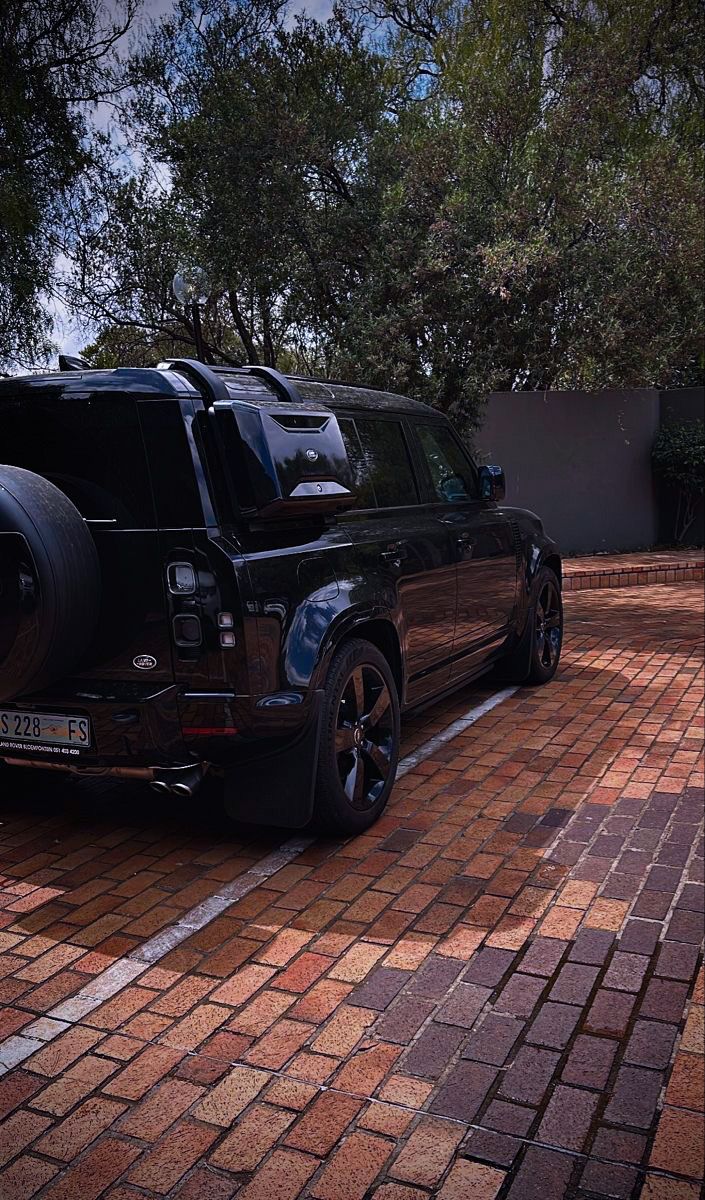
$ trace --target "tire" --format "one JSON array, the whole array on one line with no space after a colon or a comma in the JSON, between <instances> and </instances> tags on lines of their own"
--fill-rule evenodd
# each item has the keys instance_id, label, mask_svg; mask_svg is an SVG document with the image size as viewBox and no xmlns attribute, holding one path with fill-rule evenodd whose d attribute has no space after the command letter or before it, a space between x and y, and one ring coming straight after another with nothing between
<instances>
[{"instance_id":1,"label":"tire","mask_svg":"<svg viewBox=\"0 0 705 1200\"><path fill-rule=\"evenodd\" d=\"M15 466L0 465L0 702L36 692L77 669L96 628L100 604L100 569L96 547L82 516L65 494L44 478Z\"/></svg>"},{"instance_id":2,"label":"tire","mask_svg":"<svg viewBox=\"0 0 705 1200\"><path fill-rule=\"evenodd\" d=\"M386 659L374 645L362 639L351 639L343 644L331 662L325 689L318 768L315 790L313 823L317 828L330 833L359 834L375 822L384 810L394 783L399 758L400 724L399 699L392 672Z\"/></svg>"},{"instance_id":3,"label":"tire","mask_svg":"<svg viewBox=\"0 0 705 1200\"><path fill-rule=\"evenodd\" d=\"M529 615L531 645L529 673L524 682L528 685L542 685L549 682L555 675L560 659L563 637L563 608L560 584L556 575L549 567L542 567L538 574L534 586L534 598Z\"/></svg>"}]
</instances>

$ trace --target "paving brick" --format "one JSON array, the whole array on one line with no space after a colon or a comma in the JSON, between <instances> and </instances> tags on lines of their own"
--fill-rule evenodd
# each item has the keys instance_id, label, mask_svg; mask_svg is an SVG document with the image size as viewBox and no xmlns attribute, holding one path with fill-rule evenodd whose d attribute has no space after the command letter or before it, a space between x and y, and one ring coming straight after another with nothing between
<instances>
[{"instance_id":1,"label":"paving brick","mask_svg":"<svg viewBox=\"0 0 705 1200\"><path fill-rule=\"evenodd\" d=\"M597 1133L591 1149L592 1155L619 1163L632 1163L637 1164L641 1162L647 1143L646 1137L626 1130L620 1130L605 1128L600 1128Z\"/></svg>"},{"instance_id":2,"label":"paving brick","mask_svg":"<svg viewBox=\"0 0 705 1200\"><path fill-rule=\"evenodd\" d=\"M58 1173L59 1167L30 1155L22 1155L0 1174L0 1195L6 1200L28 1200L35 1195Z\"/></svg>"},{"instance_id":3,"label":"paving brick","mask_svg":"<svg viewBox=\"0 0 705 1200\"><path fill-rule=\"evenodd\" d=\"M310 1187L311 1195L322 1200L361 1200L388 1159L394 1147L392 1143L370 1134L354 1133L347 1138L328 1161L322 1173Z\"/></svg>"},{"instance_id":4,"label":"paving brick","mask_svg":"<svg viewBox=\"0 0 705 1200\"><path fill-rule=\"evenodd\" d=\"M115 1071L115 1062L88 1055L74 1064L47 1087L32 1099L32 1106L57 1116L63 1116L80 1101L102 1084Z\"/></svg>"},{"instance_id":5,"label":"paving brick","mask_svg":"<svg viewBox=\"0 0 705 1200\"><path fill-rule=\"evenodd\" d=\"M653 1147L649 1160L650 1165L676 1174L689 1176L694 1179L701 1179L705 1173L705 1122L702 1115L671 1108L665 1108L660 1116Z\"/></svg>"},{"instance_id":6,"label":"paving brick","mask_svg":"<svg viewBox=\"0 0 705 1200\"><path fill-rule=\"evenodd\" d=\"M562 1078L565 1083L601 1090L606 1086L619 1045L610 1039L581 1034L576 1038L562 1073Z\"/></svg>"},{"instance_id":7,"label":"paving brick","mask_svg":"<svg viewBox=\"0 0 705 1200\"><path fill-rule=\"evenodd\" d=\"M121 1176L141 1153L140 1148L114 1137L104 1137L44 1191L44 1195L53 1200L95 1200L102 1195L111 1183Z\"/></svg>"},{"instance_id":8,"label":"paving brick","mask_svg":"<svg viewBox=\"0 0 705 1200\"><path fill-rule=\"evenodd\" d=\"M361 1110L363 1101L331 1091L322 1093L304 1115L294 1128L290 1130L285 1140L288 1146L317 1155L322 1158L328 1155L343 1135L348 1126Z\"/></svg>"},{"instance_id":9,"label":"paving brick","mask_svg":"<svg viewBox=\"0 0 705 1200\"><path fill-rule=\"evenodd\" d=\"M626 1032L635 1003L635 998L631 994L614 992L600 989L597 993L589 1010L585 1023L585 1030L590 1033L601 1034L616 1037L622 1037Z\"/></svg>"},{"instance_id":10,"label":"paving brick","mask_svg":"<svg viewBox=\"0 0 705 1200\"><path fill-rule=\"evenodd\" d=\"M231 1200L240 1184L215 1173L207 1167L198 1166L177 1188L173 1195L173 1200ZM133 1196L125 1196L124 1200L136 1200L145 1194L135 1190ZM123 1198L115 1196L111 1193L107 1200L123 1200Z\"/></svg>"},{"instance_id":11,"label":"paving brick","mask_svg":"<svg viewBox=\"0 0 705 1200\"><path fill-rule=\"evenodd\" d=\"M644 997L639 1008L639 1015L644 1018L650 1018L678 1024L681 1019L686 1005L688 989L685 983L662 979L652 978L649 983Z\"/></svg>"},{"instance_id":12,"label":"paving brick","mask_svg":"<svg viewBox=\"0 0 705 1200\"><path fill-rule=\"evenodd\" d=\"M502 1133L482 1128L470 1130L464 1146L464 1153L475 1159L500 1167L511 1167L523 1147L522 1142L517 1138Z\"/></svg>"},{"instance_id":13,"label":"paving brick","mask_svg":"<svg viewBox=\"0 0 705 1200\"><path fill-rule=\"evenodd\" d=\"M647 956L630 953L616 952L613 957L602 982L603 987L629 992L638 992L642 986L650 961Z\"/></svg>"},{"instance_id":14,"label":"paving brick","mask_svg":"<svg viewBox=\"0 0 705 1200\"><path fill-rule=\"evenodd\" d=\"M552 1051L524 1045L519 1051L504 1077L500 1089L500 1094L508 1099L538 1106L547 1090L561 1055Z\"/></svg>"},{"instance_id":15,"label":"paving brick","mask_svg":"<svg viewBox=\"0 0 705 1200\"><path fill-rule=\"evenodd\" d=\"M57 1124L35 1145L35 1149L42 1154L69 1162L115 1122L125 1110L126 1105L100 1097L91 1097L65 1119Z\"/></svg>"},{"instance_id":16,"label":"paving brick","mask_svg":"<svg viewBox=\"0 0 705 1200\"><path fill-rule=\"evenodd\" d=\"M335 1055L341 1057L350 1053L355 1047L365 1031L377 1018L377 1011L353 1007L343 1003L338 1009L323 1030L313 1041L312 1048L318 1053Z\"/></svg>"},{"instance_id":17,"label":"paving brick","mask_svg":"<svg viewBox=\"0 0 705 1200\"><path fill-rule=\"evenodd\" d=\"M529 1018L535 1007L546 985L544 977L516 973L511 976L500 994L494 1003L494 1008L499 1012L508 1013L518 1017Z\"/></svg>"},{"instance_id":18,"label":"paving brick","mask_svg":"<svg viewBox=\"0 0 705 1200\"><path fill-rule=\"evenodd\" d=\"M420 998L403 996L396 1004L386 1010L375 1026L375 1033L384 1040L407 1045L413 1038L433 1010L435 1003Z\"/></svg>"},{"instance_id":19,"label":"paving brick","mask_svg":"<svg viewBox=\"0 0 705 1200\"><path fill-rule=\"evenodd\" d=\"M683 943L690 943L698 946L702 943L703 935L703 918L702 913L695 911L681 911L677 910L673 915L667 927L666 937L671 940Z\"/></svg>"},{"instance_id":20,"label":"paving brick","mask_svg":"<svg viewBox=\"0 0 705 1200\"><path fill-rule=\"evenodd\" d=\"M173 1069L183 1056L182 1052L159 1046L150 1046L110 1081L103 1089L108 1094L132 1100L140 1099L150 1088Z\"/></svg>"},{"instance_id":21,"label":"paving brick","mask_svg":"<svg viewBox=\"0 0 705 1200\"><path fill-rule=\"evenodd\" d=\"M569 1004L582 1005L586 1003L595 983L599 972L596 967L571 962L567 962L561 969L549 993L549 997L551 1001Z\"/></svg>"},{"instance_id":22,"label":"paving brick","mask_svg":"<svg viewBox=\"0 0 705 1200\"><path fill-rule=\"evenodd\" d=\"M443 1023L459 1026L465 1029L470 1029L492 994L491 989L472 984L460 983L453 990L439 1009L436 1015L436 1020Z\"/></svg>"},{"instance_id":23,"label":"paving brick","mask_svg":"<svg viewBox=\"0 0 705 1200\"><path fill-rule=\"evenodd\" d=\"M35 1076L21 1069L17 1069L0 1078L0 1121L4 1120L7 1115L26 1101L44 1085L44 1079Z\"/></svg>"},{"instance_id":24,"label":"paving brick","mask_svg":"<svg viewBox=\"0 0 705 1200\"><path fill-rule=\"evenodd\" d=\"M374 1101L369 1103L358 1119L357 1125L358 1129L364 1129L397 1139L402 1138L414 1118L414 1113L389 1104Z\"/></svg>"},{"instance_id":25,"label":"paving brick","mask_svg":"<svg viewBox=\"0 0 705 1200\"><path fill-rule=\"evenodd\" d=\"M659 922L634 919L627 921L619 943L620 950L650 956L657 947L662 930L662 926Z\"/></svg>"},{"instance_id":26,"label":"paving brick","mask_svg":"<svg viewBox=\"0 0 705 1200\"><path fill-rule=\"evenodd\" d=\"M432 1085L421 1080L399 1074L394 1074L388 1079L380 1090L380 1098L391 1103L403 1104L419 1110L433 1090Z\"/></svg>"},{"instance_id":27,"label":"paving brick","mask_svg":"<svg viewBox=\"0 0 705 1200\"><path fill-rule=\"evenodd\" d=\"M490 1129L508 1134L526 1137L537 1114L534 1110L500 1100L493 1100L484 1113L481 1122Z\"/></svg>"},{"instance_id":28,"label":"paving brick","mask_svg":"<svg viewBox=\"0 0 705 1200\"><path fill-rule=\"evenodd\" d=\"M656 1109L663 1080L661 1073L644 1069L639 1067L623 1066L618 1073L610 1100L605 1111L605 1119L616 1124L623 1124L638 1128L648 1128L652 1122Z\"/></svg>"},{"instance_id":29,"label":"paving brick","mask_svg":"<svg viewBox=\"0 0 705 1200\"><path fill-rule=\"evenodd\" d=\"M529 1147L507 1195L510 1200L562 1200L568 1193L568 1187L573 1170L575 1161L572 1156L541 1148Z\"/></svg>"},{"instance_id":30,"label":"paving brick","mask_svg":"<svg viewBox=\"0 0 705 1200\"><path fill-rule=\"evenodd\" d=\"M4 1166L45 1131L51 1123L46 1116L20 1109L10 1116L0 1127L0 1167Z\"/></svg>"},{"instance_id":31,"label":"paving brick","mask_svg":"<svg viewBox=\"0 0 705 1200\"><path fill-rule=\"evenodd\" d=\"M428 999L441 1000L463 969L464 964L458 961L441 957L437 955L431 955L414 974L409 982L408 989L410 994ZM469 978L469 971L465 978Z\"/></svg>"},{"instance_id":32,"label":"paving brick","mask_svg":"<svg viewBox=\"0 0 705 1200\"><path fill-rule=\"evenodd\" d=\"M698 946L670 941L666 941L661 945L655 969L655 975L671 979L688 981L695 975L698 958Z\"/></svg>"},{"instance_id":33,"label":"paving brick","mask_svg":"<svg viewBox=\"0 0 705 1200\"><path fill-rule=\"evenodd\" d=\"M264 990L240 1011L233 1018L228 1024L227 1029L255 1037L262 1035L276 1021L286 1013L295 1002L295 997L286 993L279 992L272 990Z\"/></svg>"},{"instance_id":34,"label":"paving brick","mask_svg":"<svg viewBox=\"0 0 705 1200\"><path fill-rule=\"evenodd\" d=\"M529 1028L525 1039L531 1043L557 1049L565 1049L582 1015L582 1009L576 1006L546 1002L540 1008Z\"/></svg>"},{"instance_id":35,"label":"paving brick","mask_svg":"<svg viewBox=\"0 0 705 1200\"><path fill-rule=\"evenodd\" d=\"M560 939L537 937L528 947L521 960L520 967L522 973L548 977L553 974L562 958L569 943L560 940Z\"/></svg>"},{"instance_id":36,"label":"paving brick","mask_svg":"<svg viewBox=\"0 0 705 1200\"><path fill-rule=\"evenodd\" d=\"M406 1054L403 1063L404 1072L430 1079L438 1079L454 1057L465 1037L464 1029L432 1022L423 1031L418 1039Z\"/></svg>"},{"instance_id":37,"label":"paving brick","mask_svg":"<svg viewBox=\"0 0 705 1200\"><path fill-rule=\"evenodd\" d=\"M207 1004L200 1004L188 1015L167 1030L160 1039L162 1044L186 1051L193 1051L227 1020L231 1017L231 1010L223 1005Z\"/></svg>"},{"instance_id":38,"label":"paving brick","mask_svg":"<svg viewBox=\"0 0 705 1200\"><path fill-rule=\"evenodd\" d=\"M614 935L607 931L595 929L581 929L578 934L573 945L570 950L568 956L569 960L590 965L599 966L605 962L615 941Z\"/></svg>"},{"instance_id":39,"label":"paving brick","mask_svg":"<svg viewBox=\"0 0 705 1200\"><path fill-rule=\"evenodd\" d=\"M428 1187L434 1187L441 1178L452 1159L463 1137L462 1129L446 1122L423 1117L416 1127L388 1172L392 1177L406 1182L419 1184Z\"/></svg>"},{"instance_id":40,"label":"paving brick","mask_svg":"<svg viewBox=\"0 0 705 1200\"><path fill-rule=\"evenodd\" d=\"M633 1168L591 1160L586 1165L580 1177L580 1184L582 1188L590 1192L620 1200L628 1200L632 1193L638 1177L637 1171Z\"/></svg>"},{"instance_id":41,"label":"paving brick","mask_svg":"<svg viewBox=\"0 0 705 1200\"><path fill-rule=\"evenodd\" d=\"M238 1194L238 1200L296 1200L318 1166L318 1161L310 1156L291 1150L276 1150L259 1169L252 1180Z\"/></svg>"},{"instance_id":42,"label":"paving brick","mask_svg":"<svg viewBox=\"0 0 705 1200\"><path fill-rule=\"evenodd\" d=\"M260 1092L270 1078L269 1073L238 1065L210 1091L205 1095L194 1111L194 1115L198 1120L228 1127L234 1120Z\"/></svg>"},{"instance_id":43,"label":"paving brick","mask_svg":"<svg viewBox=\"0 0 705 1200\"><path fill-rule=\"evenodd\" d=\"M334 1086L342 1091L366 1097L373 1095L381 1082L389 1072L402 1051L400 1047L386 1043L379 1043L369 1048L359 1050L344 1065L334 1079Z\"/></svg>"},{"instance_id":44,"label":"paving brick","mask_svg":"<svg viewBox=\"0 0 705 1200\"><path fill-rule=\"evenodd\" d=\"M694 1054L679 1052L676 1057L666 1093L665 1101L667 1105L695 1110L701 1112L705 1111L705 1071L702 1057Z\"/></svg>"},{"instance_id":45,"label":"paving brick","mask_svg":"<svg viewBox=\"0 0 705 1200\"><path fill-rule=\"evenodd\" d=\"M350 983L361 982L385 952L384 947L368 943L358 943L350 947L329 972L329 978Z\"/></svg>"},{"instance_id":46,"label":"paving brick","mask_svg":"<svg viewBox=\"0 0 705 1200\"><path fill-rule=\"evenodd\" d=\"M578 1152L583 1148L592 1119L596 1111L599 1098L597 1094L558 1084L553 1092L540 1124L537 1136L538 1140L551 1145Z\"/></svg>"},{"instance_id":47,"label":"paving brick","mask_svg":"<svg viewBox=\"0 0 705 1200\"><path fill-rule=\"evenodd\" d=\"M351 989L351 985L326 978L312 987L308 993L299 999L289 1014L296 1019L316 1023L321 1023L329 1017L348 995Z\"/></svg>"},{"instance_id":48,"label":"paving brick","mask_svg":"<svg viewBox=\"0 0 705 1200\"><path fill-rule=\"evenodd\" d=\"M470 1162L460 1158L453 1166L438 1195L438 1200L495 1200L506 1176L505 1172L482 1164Z\"/></svg>"},{"instance_id":49,"label":"paving brick","mask_svg":"<svg viewBox=\"0 0 705 1200\"><path fill-rule=\"evenodd\" d=\"M635 1025L625 1051L624 1059L626 1063L663 1070L668 1066L678 1030L677 1026L664 1024L658 1022L638 1020Z\"/></svg>"},{"instance_id":50,"label":"paving brick","mask_svg":"<svg viewBox=\"0 0 705 1200\"><path fill-rule=\"evenodd\" d=\"M203 1088L182 1080L172 1079L164 1082L155 1088L127 1113L117 1126L119 1132L151 1142L155 1140L203 1096Z\"/></svg>"},{"instance_id":51,"label":"paving brick","mask_svg":"<svg viewBox=\"0 0 705 1200\"><path fill-rule=\"evenodd\" d=\"M27 1066L31 1071L50 1077L59 1075L101 1041L103 1036L100 1032L80 1027L71 1029L28 1059Z\"/></svg>"},{"instance_id":52,"label":"paving brick","mask_svg":"<svg viewBox=\"0 0 705 1200\"><path fill-rule=\"evenodd\" d=\"M238 1121L231 1132L212 1154L209 1161L215 1167L235 1172L254 1171L264 1157L284 1134L295 1118L293 1113L279 1110L268 1104L257 1104L252 1106Z\"/></svg>"},{"instance_id":53,"label":"paving brick","mask_svg":"<svg viewBox=\"0 0 705 1200\"><path fill-rule=\"evenodd\" d=\"M395 998L410 978L409 973L398 969L381 967L373 971L362 984L355 988L348 998L348 1003L354 1005L370 1009L384 1010Z\"/></svg>"},{"instance_id":54,"label":"paving brick","mask_svg":"<svg viewBox=\"0 0 705 1200\"><path fill-rule=\"evenodd\" d=\"M469 1123L474 1120L485 1098L497 1075L497 1070L489 1065L468 1061L461 1061L451 1071L432 1102L430 1108L433 1113Z\"/></svg>"},{"instance_id":55,"label":"paving brick","mask_svg":"<svg viewBox=\"0 0 705 1200\"><path fill-rule=\"evenodd\" d=\"M204 1156L218 1135L212 1127L185 1119L175 1127L170 1137L162 1140L146 1151L128 1173L127 1181L159 1195L164 1195L172 1189L182 1176Z\"/></svg>"}]
</instances>

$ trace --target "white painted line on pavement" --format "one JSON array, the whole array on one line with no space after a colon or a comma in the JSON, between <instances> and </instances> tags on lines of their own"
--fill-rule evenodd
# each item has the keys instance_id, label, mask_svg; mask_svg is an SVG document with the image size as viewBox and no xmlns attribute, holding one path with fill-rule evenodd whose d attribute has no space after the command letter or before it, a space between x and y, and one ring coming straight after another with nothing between
<instances>
[{"instance_id":1,"label":"white painted line on pavement","mask_svg":"<svg viewBox=\"0 0 705 1200\"><path fill-rule=\"evenodd\" d=\"M314 842L315 838L297 837L288 840L257 862L249 869L183 915L175 925L163 929L127 956L117 960L97 975L73 996L54 1007L41 1022L35 1021L25 1032L35 1036L12 1035L0 1043L0 1076L15 1067L65 1031L67 1024L76 1023L139 977L177 946L201 929L272 875L296 859ZM519 687L510 687L501 690L454 721L446 728L399 761L397 776L402 777L517 691Z\"/></svg>"},{"instance_id":2,"label":"white painted line on pavement","mask_svg":"<svg viewBox=\"0 0 705 1200\"><path fill-rule=\"evenodd\" d=\"M397 772L397 778L402 777L434 753L438 749L456 737L501 703L516 693L519 689L518 685L503 689L490 697L479 705L471 709L440 732L424 743L419 748L400 760Z\"/></svg>"}]
</instances>

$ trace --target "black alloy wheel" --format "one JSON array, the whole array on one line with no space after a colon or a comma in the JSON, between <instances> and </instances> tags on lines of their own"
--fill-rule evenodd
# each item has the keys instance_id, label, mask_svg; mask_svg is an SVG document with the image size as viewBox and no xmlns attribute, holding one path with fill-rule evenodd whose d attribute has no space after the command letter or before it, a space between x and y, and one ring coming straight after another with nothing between
<instances>
[{"instance_id":1,"label":"black alloy wheel","mask_svg":"<svg viewBox=\"0 0 705 1200\"><path fill-rule=\"evenodd\" d=\"M353 639L343 644L332 660L326 683L314 812L314 824L335 833L358 833L369 827L383 811L394 783L399 755L400 718L397 688L388 661L376 647L363 639Z\"/></svg>"},{"instance_id":2,"label":"black alloy wheel","mask_svg":"<svg viewBox=\"0 0 705 1200\"><path fill-rule=\"evenodd\" d=\"M380 671L372 664L361 664L353 668L343 689L338 708L335 741L336 758L341 785L352 807L360 812L373 807L385 787L391 770L394 735L391 692Z\"/></svg>"},{"instance_id":3,"label":"black alloy wheel","mask_svg":"<svg viewBox=\"0 0 705 1200\"><path fill-rule=\"evenodd\" d=\"M549 681L555 674L560 659L563 637L563 609L560 585L556 576L550 568L544 567L540 571L536 584L536 599L534 603L532 616L533 638L531 652L531 665L527 683L541 684Z\"/></svg>"}]
</instances>

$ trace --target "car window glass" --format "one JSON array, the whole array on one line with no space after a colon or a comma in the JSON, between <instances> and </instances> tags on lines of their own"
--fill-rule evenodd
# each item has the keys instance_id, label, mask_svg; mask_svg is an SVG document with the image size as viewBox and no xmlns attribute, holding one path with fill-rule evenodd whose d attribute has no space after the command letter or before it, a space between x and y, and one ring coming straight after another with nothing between
<instances>
[{"instance_id":1,"label":"car window glass","mask_svg":"<svg viewBox=\"0 0 705 1200\"><path fill-rule=\"evenodd\" d=\"M348 457L349 464L353 475L357 499L355 507L359 509L376 508L376 500L368 468L356 428L353 420L348 418L340 417L338 421L339 426Z\"/></svg>"},{"instance_id":2,"label":"car window glass","mask_svg":"<svg viewBox=\"0 0 705 1200\"><path fill-rule=\"evenodd\" d=\"M361 418L355 420L367 473L372 484L379 508L413 505L418 503L418 494L401 423L397 421L372 418Z\"/></svg>"},{"instance_id":3,"label":"car window glass","mask_svg":"<svg viewBox=\"0 0 705 1200\"><path fill-rule=\"evenodd\" d=\"M108 396L47 398L30 394L4 401L0 407L3 461L42 475L64 492L86 519L112 524L120 528L154 528L155 521L149 472L135 404L126 398Z\"/></svg>"},{"instance_id":4,"label":"car window glass","mask_svg":"<svg viewBox=\"0 0 705 1200\"><path fill-rule=\"evenodd\" d=\"M470 462L463 453L450 432L446 428L421 425L416 428L424 456L428 465L434 490L439 500L449 503L456 503L476 498L477 492L475 474Z\"/></svg>"}]
</instances>

